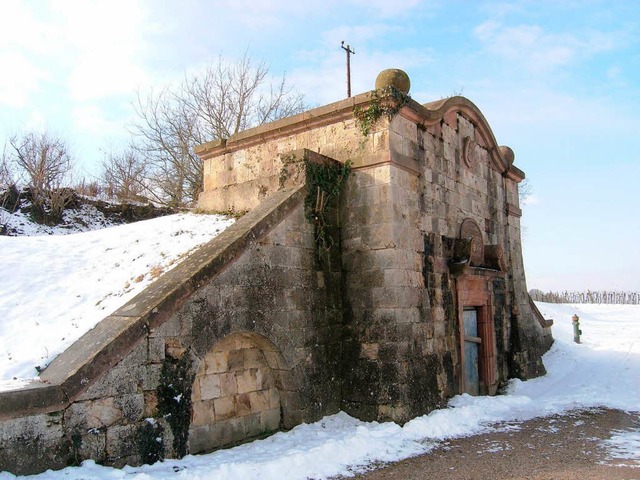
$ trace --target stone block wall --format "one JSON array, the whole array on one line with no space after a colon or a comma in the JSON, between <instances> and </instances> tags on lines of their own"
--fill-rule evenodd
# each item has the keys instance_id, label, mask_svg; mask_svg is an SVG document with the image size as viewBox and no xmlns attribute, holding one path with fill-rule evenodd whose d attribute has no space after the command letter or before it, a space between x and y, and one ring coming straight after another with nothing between
<instances>
[{"instance_id":1,"label":"stone block wall","mask_svg":"<svg viewBox=\"0 0 640 480\"><path fill-rule=\"evenodd\" d=\"M441 118L421 124L403 111L389 122L381 121L389 154L389 162L356 169L343 198L342 215L342 247L346 298L344 371L345 383L343 408L361 418L403 421L442 405L462 388L462 336L460 319L464 308L471 305L479 309L485 337L481 350L482 392L495 393L499 385L512 376L531 377L544 373L541 356L551 343L549 332L540 327L529 307L521 253L517 183L522 178L517 170L512 174L506 173L510 167L506 147L496 147L492 136L482 129L477 112L461 109L443 114ZM461 225L466 219L479 226L483 244L505 254L506 272L492 270L495 266L465 269L463 275L451 269L454 246L461 236ZM369 141L383 134L379 131L369 136Z\"/></svg>"},{"instance_id":2,"label":"stone block wall","mask_svg":"<svg viewBox=\"0 0 640 480\"><path fill-rule=\"evenodd\" d=\"M203 157L204 188L199 198L199 208L214 211L244 211L252 209L271 193L289 184L290 179L299 179L303 177L303 172L291 164L303 149L308 149L310 154L317 153L344 163L348 160L358 162L363 155L375 155L384 150L384 142L363 142L352 114L355 99L348 99L332 105L320 108L243 132L228 139L206 143L195 150ZM300 128L299 124L307 125L311 128Z\"/></svg>"},{"instance_id":3,"label":"stone block wall","mask_svg":"<svg viewBox=\"0 0 640 480\"><path fill-rule=\"evenodd\" d=\"M446 386L453 381L455 345L445 339L444 317L430 307L430 293L426 288L423 274L424 240L419 228L418 188L418 175L393 164L356 169L345 191L342 213L342 247L346 298L344 364L345 385L343 407L348 412L365 419L404 421L440 405L449 393Z\"/></svg>"},{"instance_id":4,"label":"stone block wall","mask_svg":"<svg viewBox=\"0 0 640 480\"><path fill-rule=\"evenodd\" d=\"M248 335L237 334L230 336L219 342L203 358L195 378L192 394L192 417L189 432L189 451L193 454L211 451L216 448L276 431L281 424L280 397L272 369L279 369L277 352L262 350L253 343Z\"/></svg>"},{"instance_id":5,"label":"stone block wall","mask_svg":"<svg viewBox=\"0 0 640 480\"><path fill-rule=\"evenodd\" d=\"M233 265L195 295L189 303L188 308L178 314L179 322L190 323L195 338L192 347L199 356L205 355L217 341L235 333L252 332L270 340L282 357L276 378L283 409L282 425L289 428L303 421L313 421L339 409L340 395L340 383L337 374L340 351L342 313L340 261L334 259L332 269L327 269L318 258L313 227L304 217L303 205L299 205L290 216L268 235L252 246ZM267 347L261 347L272 370L275 360Z\"/></svg>"}]
</instances>

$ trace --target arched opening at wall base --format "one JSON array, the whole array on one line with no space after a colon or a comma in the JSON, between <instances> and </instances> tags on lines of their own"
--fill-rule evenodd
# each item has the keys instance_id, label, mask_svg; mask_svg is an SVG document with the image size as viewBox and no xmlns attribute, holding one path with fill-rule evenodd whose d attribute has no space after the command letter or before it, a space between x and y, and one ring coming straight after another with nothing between
<instances>
[{"instance_id":1,"label":"arched opening at wall base","mask_svg":"<svg viewBox=\"0 0 640 480\"><path fill-rule=\"evenodd\" d=\"M285 369L282 355L275 345L265 337L254 333L244 332L230 335L218 342L202 359L194 381L192 393L192 414L189 432L189 451L193 454L205 452L266 436L282 428L284 424L283 411L287 395L285 388L289 371Z\"/></svg>"}]
</instances>

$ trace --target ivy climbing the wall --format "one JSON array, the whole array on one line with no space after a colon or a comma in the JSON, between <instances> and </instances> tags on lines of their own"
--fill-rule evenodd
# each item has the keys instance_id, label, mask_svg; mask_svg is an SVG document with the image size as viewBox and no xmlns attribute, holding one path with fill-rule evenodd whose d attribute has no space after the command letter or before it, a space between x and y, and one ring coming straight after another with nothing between
<instances>
[{"instance_id":1,"label":"ivy climbing the wall","mask_svg":"<svg viewBox=\"0 0 640 480\"><path fill-rule=\"evenodd\" d=\"M305 161L306 174L308 189L308 193L305 199L305 215L308 221L315 226L316 238L316 244L326 250L330 249L333 243L329 230L331 226L326 220L326 207L337 199L351 171L351 162L341 163L322 164Z\"/></svg>"},{"instance_id":2,"label":"ivy climbing the wall","mask_svg":"<svg viewBox=\"0 0 640 480\"><path fill-rule=\"evenodd\" d=\"M401 91L392 85L389 85L382 88L372 91L370 95L371 99L366 109L359 106L355 107L353 113L362 135L366 137L370 133L373 126L384 115L390 122L410 100L410 95Z\"/></svg>"}]
</instances>

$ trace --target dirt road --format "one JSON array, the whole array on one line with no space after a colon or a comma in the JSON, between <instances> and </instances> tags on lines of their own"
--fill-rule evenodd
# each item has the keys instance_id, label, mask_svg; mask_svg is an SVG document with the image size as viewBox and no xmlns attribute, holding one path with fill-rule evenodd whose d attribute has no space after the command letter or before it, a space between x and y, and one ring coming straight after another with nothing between
<instances>
[{"instance_id":1,"label":"dirt road","mask_svg":"<svg viewBox=\"0 0 640 480\"><path fill-rule=\"evenodd\" d=\"M396 479L481 480L493 479L528 480L640 479L640 461L611 459L603 445L603 440L609 439L613 430L638 431L640 427L640 413L632 414L615 410L598 409L598 410L575 411L561 416L555 416L518 423L502 423L496 432L448 441L428 454L389 465L355 478L366 480Z\"/></svg>"}]
</instances>

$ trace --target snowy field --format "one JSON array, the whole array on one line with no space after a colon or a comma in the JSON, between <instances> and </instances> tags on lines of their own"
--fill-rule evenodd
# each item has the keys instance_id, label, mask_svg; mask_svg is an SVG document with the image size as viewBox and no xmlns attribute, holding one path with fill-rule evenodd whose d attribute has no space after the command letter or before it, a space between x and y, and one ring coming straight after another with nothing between
<instances>
[{"instance_id":1,"label":"snowy field","mask_svg":"<svg viewBox=\"0 0 640 480\"><path fill-rule=\"evenodd\" d=\"M640 306L572 305L537 304L545 317L554 319L555 344L543 359L549 373L544 377L526 382L513 381L507 395L492 397L471 397L463 394L451 400L449 407L415 419L401 427L393 423L368 423L359 421L343 413L331 416L311 425L301 425L286 433L278 433L266 439L206 455L188 456L181 460L168 460L150 466L126 467L121 470L100 466L88 460L81 466L29 477L40 480L134 479L139 480L182 479L255 479L266 480L325 479L339 474L346 475L365 470L375 463L393 461L429 451L446 439L490 431L494 422L524 420L580 408L607 407L640 413ZM640 467L640 431L614 432L604 444L610 458L623 459L627 465ZM574 344L571 317L574 313L580 316L583 335L581 345ZM7 473L0 473L0 480L17 478Z\"/></svg>"},{"instance_id":2,"label":"snowy field","mask_svg":"<svg viewBox=\"0 0 640 480\"><path fill-rule=\"evenodd\" d=\"M213 238L234 221L218 215L177 214L130 224L81 233L69 234L68 230L43 229L15 216L12 220L20 222L23 233L32 236L0 237L0 277L2 281L0 302L0 391L22 386L37 376L39 368L44 368L57 355L95 325L99 321L124 304L152 282L160 273L173 267L197 246ZM87 228L96 228L95 222L87 216Z\"/></svg>"}]
</instances>

